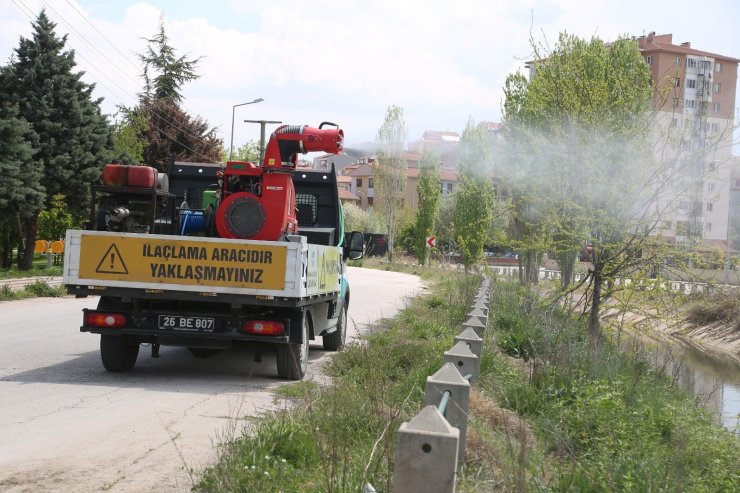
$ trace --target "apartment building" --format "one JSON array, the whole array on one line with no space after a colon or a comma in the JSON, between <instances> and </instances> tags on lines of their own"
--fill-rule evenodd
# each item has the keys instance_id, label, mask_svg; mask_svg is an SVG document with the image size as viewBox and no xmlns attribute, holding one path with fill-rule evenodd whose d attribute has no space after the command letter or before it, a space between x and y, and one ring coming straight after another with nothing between
<instances>
[{"instance_id":1,"label":"apartment building","mask_svg":"<svg viewBox=\"0 0 740 493\"><path fill-rule=\"evenodd\" d=\"M658 112L653 130L657 158L671 162L675 172L666 191L661 197L658 207L661 212L660 234L669 241L695 248L706 246L728 251L728 226L731 222L732 142L738 59L693 48L690 42L674 44L672 34L657 35L653 32L637 39L641 53L649 67L655 87L653 106Z\"/></svg>"},{"instance_id":2,"label":"apartment building","mask_svg":"<svg viewBox=\"0 0 740 493\"><path fill-rule=\"evenodd\" d=\"M375 205L375 168L378 164L374 157L361 158L358 164L349 166L344 169L345 176L352 180L348 191L359 199L359 206L364 210ZM404 191L404 206L415 212L418 208L418 195L416 189L420 170L418 166L419 154L415 153L407 153L406 181ZM442 197L447 197L452 194L457 184L459 176L457 169L441 168L440 193Z\"/></svg>"}]
</instances>

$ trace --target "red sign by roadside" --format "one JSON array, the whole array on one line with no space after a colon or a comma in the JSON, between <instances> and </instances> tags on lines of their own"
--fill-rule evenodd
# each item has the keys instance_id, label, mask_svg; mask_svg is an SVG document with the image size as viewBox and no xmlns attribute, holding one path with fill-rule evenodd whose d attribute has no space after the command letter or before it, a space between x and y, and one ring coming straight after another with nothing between
<instances>
[{"instance_id":1,"label":"red sign by roadside","mask_svg":"<svg viewBox=\"0 0 740 493\"><path fill-rule=\"evenodd\" d=\"M426 238L426 244L428 248L432 248L436 247L436 236L429 236L427 237Z\"/></svg>"}]
</instances>

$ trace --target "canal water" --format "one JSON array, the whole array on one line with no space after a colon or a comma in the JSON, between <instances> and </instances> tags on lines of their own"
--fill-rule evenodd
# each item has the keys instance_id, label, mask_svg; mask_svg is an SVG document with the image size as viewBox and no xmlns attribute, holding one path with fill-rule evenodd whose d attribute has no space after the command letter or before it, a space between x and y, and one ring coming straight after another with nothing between
<instances>
[{"instance_id":1,"label":"canal water","mask_svg":"<svg viewBox=\"0 0 740 493\"><path fill-rule=\"evenodd\" d=\"M674 338L658 339L642 335L638 339L648 353L650 362L654 367L662 369L685 389L693 394L699 402L703 403L709 412L715 417L716 421L735 433L740 435L740 361L720 352L705 352ZM637 336L621 333L622 346L634 346L637 342Z\"/></svg>"}]
</instances>

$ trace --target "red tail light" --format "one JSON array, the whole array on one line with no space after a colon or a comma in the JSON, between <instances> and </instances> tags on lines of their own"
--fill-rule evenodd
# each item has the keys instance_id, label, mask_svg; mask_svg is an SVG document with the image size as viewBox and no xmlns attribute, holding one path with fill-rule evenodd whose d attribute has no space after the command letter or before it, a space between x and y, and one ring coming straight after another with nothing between
<instances>
[{"instance_id":1,"label":"red tail light","mask_svg":"<svg viewBox=\"0 0 740 493\"><path fill-rule=\"evenodd\" d=\"M263 320L251 320L243 323L242 329L245 333L256 335L271 335L269 336L282 335L285 333L285 328L283 323L279 321Z\"/></svg>"},{"instance_id":2,"label":"red tail light","mask_svg":"<svg viewBox=\"0 0 740 493\"><path fill-rule=\"evenodd\" d=\"M119 328L126 325L126 318L124 315L115 313L104 313L91 311L85 312L84 321L84 325L87 326L105 328Z\"/></svg>"}]
</instances>

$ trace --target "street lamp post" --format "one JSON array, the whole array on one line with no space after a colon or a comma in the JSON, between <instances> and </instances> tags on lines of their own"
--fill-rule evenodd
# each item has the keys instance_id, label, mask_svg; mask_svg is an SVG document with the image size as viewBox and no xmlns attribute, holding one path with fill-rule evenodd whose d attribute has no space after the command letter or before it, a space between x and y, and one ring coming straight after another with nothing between
<instances>
[{"instance_id":1,"label":"street lamp post","mask_svg":"<svg viewBox=\"0 0 740 493\"><path fill-rule=\"evenodd\" d=\"M232 111L231 134L230 145L229 159L230 161L233 155L233 146L234 128L235 108L241 106L258 103L264 101L263 97L255 99L255 100L248 102L238 104L233 106Z\"/></svg>"}]
</instances>

